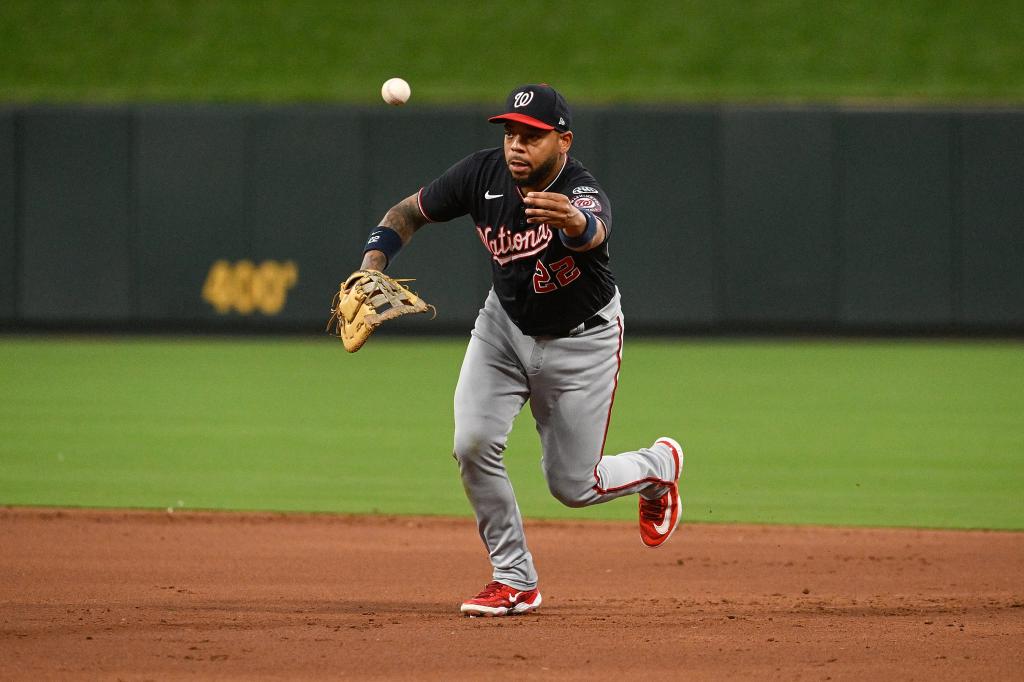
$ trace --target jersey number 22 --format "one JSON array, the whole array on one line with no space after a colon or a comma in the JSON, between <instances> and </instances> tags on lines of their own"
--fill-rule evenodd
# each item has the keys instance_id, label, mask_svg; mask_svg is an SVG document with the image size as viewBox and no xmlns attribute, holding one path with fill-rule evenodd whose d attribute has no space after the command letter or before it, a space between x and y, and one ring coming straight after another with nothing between
<instances>
[{"instance_id":1,"label":"jersey number 22","mask_svg":"<svg viewBox=\"0 0 1024 682\"><path fill-rule=\"evenodd\" d=\"M534 291L539 294L552 292L558 288L567 286L579 277L581 273L579 269L575 264L572 256L567 256L546 266L541 260L537 260L533 281Z\"/></svg>"}]
</instances>

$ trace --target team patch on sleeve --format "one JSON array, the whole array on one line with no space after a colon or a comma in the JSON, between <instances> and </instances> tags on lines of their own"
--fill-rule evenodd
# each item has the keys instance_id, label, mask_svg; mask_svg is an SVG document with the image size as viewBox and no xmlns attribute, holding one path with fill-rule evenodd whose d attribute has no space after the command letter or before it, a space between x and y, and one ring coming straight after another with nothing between
<instances>
[{"instance_id":1,"label":"team patch on sleeve","mask_svg":"<svg viewBox=\"0 0 1024 682\"><path fill-rule=\"evenodd\" d=\"M571 199L571 204L579 209L594 212L599 212L603 209L597 198L592 196L580 195L581 196L576 196Z\"/></svg>"},{"instance_id":2,"label":"team patch on sleeve","mask_svg":"<svg viewBox=\"0 0 1024 682\"><path fill-rule=\"evenodd\" d=\"M593 187L584 185L585 186L579 186L573 189L572 193L575 195L582 194L598 194L599 190Z\"/></svg>"}]
</instances>

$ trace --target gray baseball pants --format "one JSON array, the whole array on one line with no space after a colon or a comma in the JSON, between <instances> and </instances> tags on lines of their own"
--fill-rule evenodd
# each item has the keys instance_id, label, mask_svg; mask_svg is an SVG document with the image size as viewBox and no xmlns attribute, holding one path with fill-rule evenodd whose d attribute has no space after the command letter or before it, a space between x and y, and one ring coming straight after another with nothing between
<instances>
[{"instance_id":1,"label":"gray baseball pants","mask_svg":"<svg viewBox=\"0 0 1024 682\"><path fill-rule=\"evenodd\" d=\"M661 450L645 448L608 457L603 452L620 366L624 325L618 292L601 314L609 323L568 337L526 337L506 315L492 289L477 318L459 376L454 403L455 428L454 451L466 493L475 513L480 535L486 545L493 568L493 578L522 591L537 587L538 577L525 538L522 519L502 456L515 418L528 399L542 445L542 468L551 494L569 507L589 506L639 492L651 498L665 493L665 484L674 478L675 463Z\"/></svg>"}]
</instances>

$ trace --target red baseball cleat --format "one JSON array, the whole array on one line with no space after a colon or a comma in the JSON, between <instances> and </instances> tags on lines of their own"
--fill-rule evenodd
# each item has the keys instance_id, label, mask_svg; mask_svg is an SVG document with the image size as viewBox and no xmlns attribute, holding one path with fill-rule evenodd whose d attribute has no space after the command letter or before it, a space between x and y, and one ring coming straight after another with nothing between
<instances>
[{"instance_id":1,"label":"red baseball cleat","mask_svg":"<svg viewBox=\"0 0 1024 682\"><path fill-rule=\"evenodd\" d=\"M675 479L670 485L665 494L651 501L639 495L639 525L641 538L644 544L652 548L658 547L670 538L678 525L681 517L681 502L678 485L683 463L683 451L678 442L669 437L661 437L650 447L663 446L670 451L675 461L676 469Z\"/></svg>"},{"instance_id":2,"label":"red baseball cleat","mask_svg":"<svg viewBox=\"0 0 1024 682\"><path fill-rule=\"evenodd\" d=\"M470 616L483 616L487 617L496 616L515 615L529 612L541 606L542 598L538 589L521 591L497 581L492 581L477 596L462 603L460 611Z\"/></svg>"}]
</instances>

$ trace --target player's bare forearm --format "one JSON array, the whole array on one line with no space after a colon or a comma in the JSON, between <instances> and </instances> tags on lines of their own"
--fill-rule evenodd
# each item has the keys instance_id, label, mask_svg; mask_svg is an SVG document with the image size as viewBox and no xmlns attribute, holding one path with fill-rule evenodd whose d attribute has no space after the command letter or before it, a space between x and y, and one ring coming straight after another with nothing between
<instances>
[{"instance_id":1,"label":"player's bare forearm","mask_svg":"<svg viewBox=\"0 0 1024 682\"><path fill-rule=\"evenodd\" d=\"M417 195L413 194L389 209L378 225L389 228L396 232L402 240L403 246L407 244L417 230L428 222L419 209ZM371 269L383 271L387 264L387 258L383 252L376 250L370 250L364 253L361 269Z\"/></svg>"},{"instance_id":2,"label":"player's bare forearm","mask_svg":"<svg viewBox=\"0 0 1024 682\"><path fill-rule=\"evenodd\" d=\"M419 209L417 195L413 194L403 200L388 210L379 225L391 228L402 238L403 244L407 244L417 230L428 222Z\"/></svg>"},{"instance_id":3,"label":"player's bare forearm","mask_svg":"<svg viewBox=\"0 0 1024 682\"><path fill-rule=\"evenodd\" d=\"M383 271L387 265L387 260L385 254L378 250L371 250L364 253L362 262L359 269L364 270L372 270Z\"/></svg>"},{"instance_id":4,"label":"player's bare forearm","mask_svg":"<svg viewBox=\"0 0 1024 682\"><path fill-rule=\"evenodd\" d=\"M530 192L524 198L524 202L528 206L526 210L527 222L531 224L539 224L546 223L550 228L562 230L569 237L579 237L586 230L587 220L581 211L570 203L569 198L560 193ZM603 220L596 218L596 233L586 244L578 247L566 247L577 252L584 252L599 246L605 241L606 232Z\"/></svg>"}]
</instances>

